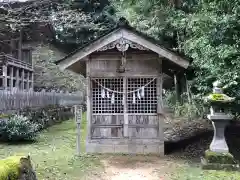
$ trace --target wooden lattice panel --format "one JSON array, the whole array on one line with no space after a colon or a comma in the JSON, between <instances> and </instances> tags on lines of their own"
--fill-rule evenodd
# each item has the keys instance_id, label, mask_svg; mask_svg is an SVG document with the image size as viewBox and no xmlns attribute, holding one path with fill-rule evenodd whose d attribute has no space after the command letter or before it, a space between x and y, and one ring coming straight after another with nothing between
<instances>
[{"instance_id":1,"label":"wooden lattice panel","mask_svg":"<svg viewBox=\"0 0 240 180\"><path fill-rule=\"evenodd\" d=\"M144 89L144 97L140 96L140 98L138 92L134 92L135 94L135 103L133 93L128 93L127 100L128 108L127 106L128 112L128 113L132 114L133 113L157 113L157 97L156 93L157 93L156 79L153 80L153 78L128 78L127 83L127 91L129 92L137 90L135 89L140 89L140 95L141 95L141 87L145 86Z\"/></svg>"},{"instance_id":2,"label":"wooden lattice panel","mask_svg":"<svg viewBox=\"0 0 240 180\"><path fill-rule=\"evenodd\" d=\"M106 90L105 91L105 96L103 99L102 94L102 90L105 88L107 88L114 91L123 92L123 79L121 78L96 78L98 79L93 79L92 92L92 99L93 97L92 104L92 109L94 114L113 113L123 113L123 94L120 93L109 92ZM113 93L114 93L114 102L112 102L112 97ZM107 91L109 94L109 96L107 96Z\"/></svg>"}]
</instances>

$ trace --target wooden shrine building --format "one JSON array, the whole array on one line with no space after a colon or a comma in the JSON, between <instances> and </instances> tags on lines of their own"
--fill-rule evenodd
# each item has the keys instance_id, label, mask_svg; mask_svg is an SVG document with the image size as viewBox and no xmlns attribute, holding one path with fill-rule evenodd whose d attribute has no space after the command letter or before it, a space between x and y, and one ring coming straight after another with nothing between
<instances>
[{"instance_id":1,"label":"wooden shrine building","mask_svg":"<svg viewBox=\"0 0 240 180\"><path fill-rule=\"evenodd\" d=\"M88 133L86 147L86 152L107 153L149 153L164 154L164 139L163 128L164 120L162 115L163 111L162 94L163 74L167 74L172 70L181 72L188 67L189 62L178 55L157 44L156 42L129 26L126 20L122 18L116 28L107 33L96 40L79 49L60 60L56 63L63 69L68 69L85 76L87 80L87 111Z\"/></svg>"},{"instance_id":2,"label":"wooden shrine building","mask_svg":"<svg viewBox=\"0 0 240 180\"><path fill-rule=\"evenodd\" d=\"M23 45L22 37L22 33L15 33L13 37L12 34L7 32L3 32L3 34L6 34L4 38L0 36L0 89L9 90L13 90L13 88L15 88L19 90L23 90L28 91L28 90L33 89L34 73L32 58L32 49L31 47L27 47Z\"/></svg>"}]
</instances>

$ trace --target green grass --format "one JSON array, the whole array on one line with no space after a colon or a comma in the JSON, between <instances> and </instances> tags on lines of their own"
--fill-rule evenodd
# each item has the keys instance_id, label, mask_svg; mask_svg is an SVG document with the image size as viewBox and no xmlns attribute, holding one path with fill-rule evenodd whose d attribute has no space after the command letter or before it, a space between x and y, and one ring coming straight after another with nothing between
<instances>
[{"instance_id":1,"label":"green grass","mask_svg":"<svg viewBox=\"0 0 240 180\"><path fill-rule=\"evenodd\" d=\"M173 180L239 180L240 178L240 172L228 171L223 171L207 170L203 170L199 167L196 166L192 164L190 164L180 168L174 173L173 178L174 176Z\"/></svg>"},{"instance_id":2,"label":"green grass","mask_svg":"<svg viewBox=\"0 0 240 180\"><path fill-rule=\"evenodd\" d=\"M14 145L4 144L0 144L0 158L5 158L9 156L16 155L30 155L32 159L33 164L36 169L37 175L39 180L43 180L47 179L54 180L78 180L82 179L91 171L96 170L101 167L100 163L99 158L91 155L83 154L80 157L76 156L76 125L74 120L70 120L49 128L41 133L38 142L31 144L20 144ZM85 117L81 129L81 136L82 134L81 146L83 152L85 148L84 146L84 142L86 135L86 122Z\"/></svg>"},{"instance_id":3,"label":"green grass","mask_svg":"<svg viewBox=\"0 0 240 180\"><path fill-rule=\"evenodd\" d=\"M74 180L89 179L89 174L98 174L103 168L100 162L100 158L105 158L108 156L94 156L83 153L80 157L76 156L76 125L74 120L70 120L49 128L41 133L37 142L30 144L18 144L14 145L6 144L0 144L0 159L3 159L9 156L16 155L30 155L32 159L34 167L36 168L37 175L39 180ZM164 170L171 172L171 178L174 180L240 180L240 172L208 171L202 171L198 164L190 162L184 164L178 159L169 159L181 167L173 170L170 166ZM84 115L84 119L81 125L81 144L82 152L85 152L85 147L86 129L86 120Z\"/></svg>"}]
</instances>

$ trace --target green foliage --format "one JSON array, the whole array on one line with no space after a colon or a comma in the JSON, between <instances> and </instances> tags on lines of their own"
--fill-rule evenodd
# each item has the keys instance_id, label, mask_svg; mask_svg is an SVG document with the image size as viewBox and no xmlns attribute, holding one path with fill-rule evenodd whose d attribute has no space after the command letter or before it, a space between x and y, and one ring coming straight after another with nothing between
<instances>
[{"instance_id":1,"label":"green foliage","mask_svg":"<svg viewBox=\"0 0 240 180\"><path fill-rule=\"evenodd\" d=\"M13 156L11 157L10 157L6 159L0 160L0 180L16 180L18 178L19 174L20 159L23 157L17 156Z\"/></svg>"},{"instance_id":2,"label":"green foliage","mask_svg":"<svg viewBox=\"0 0 240 180\"><path fill-rule=\"evenodd\" d=\"M28 118L21 115L15 115L13 116L12 116L8 119L0 120L0 139L3 141L9 141L14 142L27 140L28 141L36 140L35 139L37 136L37 132L39 129L39 125L36 123L32 123Z\"/></svg>"},{"instance_id":3,"label":"green foliage","mask_svg":"<svg viewBox=\"0 0 240 180\"><path fill-rule=\"evenodd\" d=\"M239 18L240 6L240 0L235 0L230 2L225 0L205 0L199 1L191 0L175 1L141 0L137 1L133 0L126 0L118 1L112 0L118 11L117 15L122 15L128 18L132 25L136 27L140 30L160 40L165 45L192 58L193 60L192 66L195 70L195 76L189 77L193 80L192 91L193 93L203 95L212 91L212 82L219 79L225 84L226 93L233 97L240 96L240 90L238 85L240 82L239 72L240 68L239 63L240 53L239 42L240 36L239 32L240 28Z\"/></svg>"},{"instance_id":4,"label":"green foliage","mask_svg":"<svg viewBox=\"0 0 240 180\"><path fill-rule=\"evenodd\" d=\"M193 98L192 97L190 102L189 102L186 94L183 94L181 100L182 98L182 102L177 102L175 91L168 91L165 93L164 100L166 103L166 105L174 110L174 113L176 117L184 117L189 119L189 120L197 118L201 118L205 116L203 115L206 115L206 109L209 107L204 106L202 98L196 98L198 97Z\"/></svg>"},{"instance_id":5,"label":"green foliage","mask_svg":"<svg viewBox=\"0 0 240 180\"><path fill-rule=\"evenodd\" d=\"M29 108L24 109L21 113L23 116L28 118L31 123L38 124L39 128L39 130L41 130L60 122L67 120L73 116L73 113L70 111L71 109L72 108L53 106L47 106L47 107L35 109Z\"/></svg>"},{"instance_id":6,"label":"green foliage","mask_svg":"<svg viewBox=\"0 0 240 180\"><path fill-rule=\"evenodd\" d=\"M66 55L53 46L49 44L37 44L34 49L32 58L34 63L34 71L35 69L34 78L34 87L37 89L41 89L43 86L45 90L46 89L52 90L52 89L56 90L61 89L61 90L76 91L84 91L85 87L85 82L84 77L81 76L70 72L68 71L61 71L59 68L54 62L64 57Z\"/></svg>"},{"instance_id":7,"label":"green foliage","mask_svg":"<svg viewBox=\"0 0 240 180\"><path fill-rule=\"evenodd\" d=\"M174 108L174 112L177 117L185 117L189 119L190 120L197 118L203 117L204 115L204 106L203 108L200 104L192 103L188 103L186 102L182 104L176 104Z\"/></svg>"},{"instance_id":8,"label":"green foliage","mask_svg":"<svg viewBox=\"0 0 240 180\"><path fill-rule=\"evenodd\" d=\"M106 31L111 28L115 24L114 15L114 10L109 4L108 0L96 0L88 1L74 0L72 1L66 1L59 5L58 5L61 10L59 12L59 9L51 11L49 17L51 21L56 34L56 38L57 42L71 44L75 44L82 45L94 39L102 33Z\"/></svg>"}]
</instances>

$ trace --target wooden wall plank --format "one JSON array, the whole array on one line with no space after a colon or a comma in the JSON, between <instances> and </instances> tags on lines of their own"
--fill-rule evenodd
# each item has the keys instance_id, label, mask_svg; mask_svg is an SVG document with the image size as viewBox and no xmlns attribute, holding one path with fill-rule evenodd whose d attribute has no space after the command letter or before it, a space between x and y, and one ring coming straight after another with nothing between
<instances>
[{"instance_id":1,"label":"wooden wall plank","mask_svg":"<svg viewBox=\"0 0 240 180\"><path fill-rule=\"evenodd\" d=\"M158 61L153 57L152 56L149 64L149 60L144 58L144 56L138 55L135 56L131 59L127 59L126 67L126 71L123 73L118 73L117 70L119 68L119 64L122 57L116 58L113 53L110 57L110 55L105 58L101 59L94 59L90 64L90 76L93 77L97 76L104 77L109 76L110 73L112 77L113 76L120 76L118 75L125 76L131 76L142 75L146 76L153 75L157 75L159 71ZM114 60L111 59L116 59Z\"/></svg>"},{"instance_id":2,"label":"wooden wall plank","mask_svg":"<svg viewBox=\"0 0 240 180\"><path fill-rule=\"evenodd\" d=\"M157 115L150 115L152 116L146 115L129 115L129 133L129 137L134 138L147 138L151 139L152 138L157 138L158 136L158 120Z\"/></svg>"},{"instance_id":3,"label":"wooden wall plank","mask_svg":"<svg viewBox=\"0 0 240 180\"><path fill-rule=\"evenodd\" d=\"M93 115L92 118L92 130L91 136L95 138L104 138L102 139L111 138L122 138L123 136L122 130L123 128L124 115L104 115L98 114L100 115Z\"/></svg>"}]
</instances>

